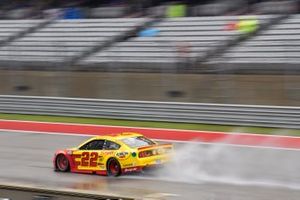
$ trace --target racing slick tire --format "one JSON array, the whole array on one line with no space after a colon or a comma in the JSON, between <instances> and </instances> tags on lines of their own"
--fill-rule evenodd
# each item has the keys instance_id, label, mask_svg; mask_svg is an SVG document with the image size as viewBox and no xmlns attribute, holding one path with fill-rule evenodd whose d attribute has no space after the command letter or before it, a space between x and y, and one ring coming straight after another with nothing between
<instances>
[{"instance_id":1,"label":"racing slick tire","mask_svg":"<svg viewBox=\"0 0 300 200\"><path fill-rule=\"evenodd\" d=\"M56 162L56 171L65 172L69 171L70 167L70 164L68 159L65 155L61 154L57 155L55 162Z\"/></svg>"},{"instance_id":2,"label":"racing slick tire","mask_svg":"<svg viewBox=\"0 0 300 200\"><path fill-rule=\"evenodd\" d=\"M118 160L114 158L110 158L107 162L107 174L108 176L112 176L116 177L121 175L122 171L121 166Z\"/></svg>"}]
</instances>

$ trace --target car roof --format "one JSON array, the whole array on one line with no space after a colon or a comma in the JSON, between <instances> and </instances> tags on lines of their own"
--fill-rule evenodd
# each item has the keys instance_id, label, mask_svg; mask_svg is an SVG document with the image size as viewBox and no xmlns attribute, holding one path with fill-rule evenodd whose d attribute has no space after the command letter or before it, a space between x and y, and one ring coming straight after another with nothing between
<instances>
[{"instance_id":1,"label":"car roof","mask_svg":"<svg viewBox=\"0 0 300 200\"><path fill-rule=\"evenodd\" d=\"M114 141L123 139L133 137L143 136L142 134L133 132L121 132L123 133L110 134L99 136L94 137L94 139L104 139Z\"/></svg>"}]
</instances>

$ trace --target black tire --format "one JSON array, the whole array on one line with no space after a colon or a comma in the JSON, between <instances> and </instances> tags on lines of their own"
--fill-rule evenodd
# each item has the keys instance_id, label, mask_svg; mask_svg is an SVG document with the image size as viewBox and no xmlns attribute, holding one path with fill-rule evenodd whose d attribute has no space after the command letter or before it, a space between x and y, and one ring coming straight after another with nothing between
<instances>
[{"instance_id":1,"label":"black tire","mask_svg":"<svg viewBox=\"0 0 300 200\"><path fill-rule=\"evenodd\" d=\"M108 176L112 176L116 177L121 175L122 171L121 166L118 160L114 158L110 158L107 162L107 174Z\"/></svg>"},{"instance_id":2,"label":"black tire","mask_svg":"<svg viewBox=\"0 0 300 200\"><path fill-rule=\"evenodd\" d=\"M57 155L56 159L55 163L56 161L56 171L65 172L69 171L70 170L70 166L68 158L64 155L62 154L58 154L60 155Z\"/></svg>"}]
</instances>

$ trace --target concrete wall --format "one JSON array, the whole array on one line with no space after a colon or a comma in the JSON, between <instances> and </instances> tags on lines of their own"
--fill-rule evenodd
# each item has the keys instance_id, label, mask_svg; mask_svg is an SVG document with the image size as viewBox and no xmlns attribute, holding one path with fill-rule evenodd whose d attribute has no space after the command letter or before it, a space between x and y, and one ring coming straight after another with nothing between
<instances>
[{"instance_id":1,"label":"concrete wall","mask_svg":"<svg viewBox=\"0 0 300 200\"><path fill-rule=\"evenodd\" d=\"M144 73L115 73L93 72L78 72L16 71L0 71L0 94L28 95L51 96L82 97L88 98L121 99L139 100L172 101L197 102L247 104L289 105L300 106L300 75L219 75L197 74L182 74L178 75L174 74Z\"/></svg>"},{"instance_id":2,"label":"concrete wall","mask_svg":"<svg viewBox=\"0 0 300 200\"><path fill-rule=\"evenodd\" d=\"M5 200L88 200L92 199L87 197L86 198L82 197L75 197L71 195L61 195L55 194L57 195L51 194L46 194L39 192L30 192L26 191L10 190L0 189L1 194L0 199L0 200L4 199Z\"/></svg>"},{"instance_id":3,"label":"concrete wall","mask_svg":"<svg viewBox=\"0 0 300 200\"><path fill-rule=\"evenodd\" d=\"M0 200L109 200L133 200L133 198L124 197L124 198L120 197L108 196L104 195L90 194L86 192L84 194L81 190L81 192L67 191L60 191L44 189L35 188L19 187L10 186L6 187L4 186L0 186Z\"/></svg>"}]
</instances>

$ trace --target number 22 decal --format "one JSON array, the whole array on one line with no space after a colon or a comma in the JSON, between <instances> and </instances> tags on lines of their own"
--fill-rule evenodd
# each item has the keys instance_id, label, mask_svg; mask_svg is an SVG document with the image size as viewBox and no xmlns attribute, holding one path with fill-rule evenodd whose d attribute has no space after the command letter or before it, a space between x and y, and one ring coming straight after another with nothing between
<instances>
[{"instance_id":1,"label":"number 22 decal","mask_svg":"<svg viewBox=\"0 0 300 200\"><path fill-rule=\"evenodd\" d=\"M82 153L81 162L81 166L90 167L97 167L98 153L96 152L84 152Z\"/></svg>"}]
</instances>

